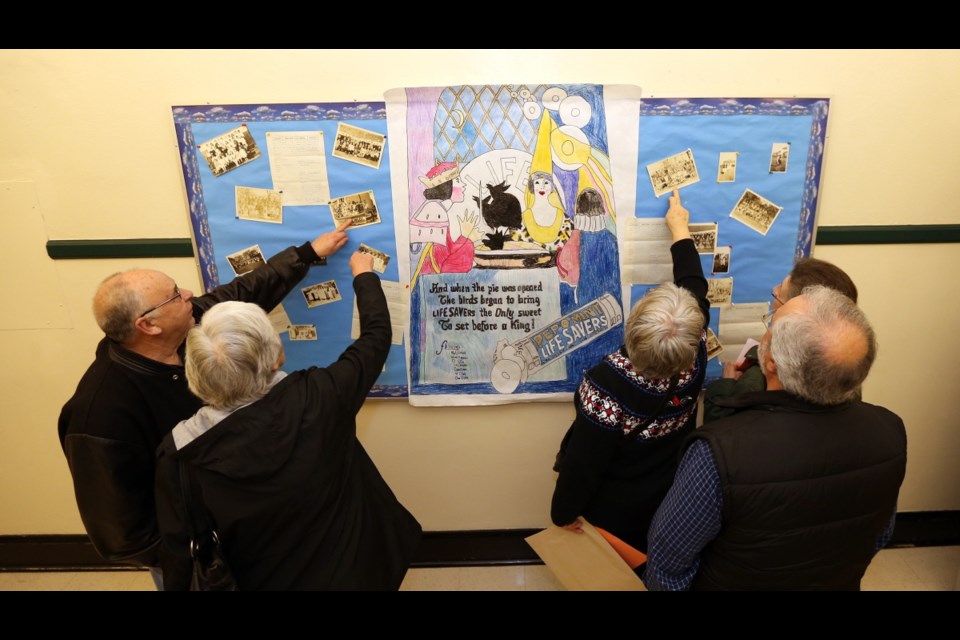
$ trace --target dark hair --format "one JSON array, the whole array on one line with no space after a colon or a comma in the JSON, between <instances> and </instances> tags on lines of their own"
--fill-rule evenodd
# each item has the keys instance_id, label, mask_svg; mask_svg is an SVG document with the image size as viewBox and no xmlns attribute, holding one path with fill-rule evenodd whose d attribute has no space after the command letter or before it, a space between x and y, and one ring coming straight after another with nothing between
<instances>
[{"instance_id":1,"label":"dark hair","mask_svg":"<svg viewBox=\"0 0 960 640\"><path fill-rule=\"evenodd\" d=\"M797 296L808 286L820 285L839 292L856 303L858 295L857 289L850 277L836 265L819 259L807 257L798 260L789 275L790 279L790 292L784 292L790 297L783 300Z\"/></svg>"},{"instance_id":2,"label":"dark hair","mask_svg":"<svg viewBox=\"0 0 960 640\"><path fill-rule=\"evenodd\" d=\"M585 188L578 196L575 205L575 213L579 214L596 215L603 215L605 211L603 200L598 191L592 188Z\"/></svg>"},{"instance_id":3,"label":"dark hair","mask_svg":"<svg viewBox=\"0 0 960 640\"><path fill-rule=\"evenodd\" d=\"M423 192L424 197L429 200L446 200L452 198L453 188L453 181L452 179L434 187L425 189Z\"/></svg>"}]
</instances>

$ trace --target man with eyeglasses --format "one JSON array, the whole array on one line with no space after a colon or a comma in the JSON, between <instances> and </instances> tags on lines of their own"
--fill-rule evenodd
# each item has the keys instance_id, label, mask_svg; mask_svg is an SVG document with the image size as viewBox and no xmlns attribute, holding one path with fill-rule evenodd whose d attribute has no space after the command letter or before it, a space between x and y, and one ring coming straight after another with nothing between
<instances>
[{"instance_id":1,"label":"man with eyeglasses","mask_svg":"<svg viewBox=\"0 0 960 640\"><path fill-rule=\"evenodd\" d=\"M187 333L212 305L229 300L252 302L269 311L278 305L314 264L323 264L347 242L346 224L307 243L284 250L253 271L198 297L175 283L170 277L159 271L136 269L111 275L98 287L93 302L94 317L105 335L97 347L95 360L82 378L72 398L63 407L58 424L59 437L72 474L77 504L85 527L98 553L109 561L156 567L160 539L154 505L155 450L167 433L180 421L193 415L204 404L188 390L184 369L184 343Z\"/></svg>"},{"instance_id":2,"label":"man with eyeglasses","mask_svg":"<svg viewBox=\"0 0 960 640\"><path fill-rule=\"evenodd\" d=\"M735 399L744 394L762 391L766 388L765 379L759 365L757 346L748 351L742 364L732 362L724 363L722 379L705 386L703 419L705 423L733 414L736 410ZM837 291L856 303L858 295L857 288L851 279L842 269L827 261L807 257L797 261L789 274L771 290L771 312L764 317L765 324L769 324L774 312L809 286L819 285Z\"/></svg>"}]
</instances>

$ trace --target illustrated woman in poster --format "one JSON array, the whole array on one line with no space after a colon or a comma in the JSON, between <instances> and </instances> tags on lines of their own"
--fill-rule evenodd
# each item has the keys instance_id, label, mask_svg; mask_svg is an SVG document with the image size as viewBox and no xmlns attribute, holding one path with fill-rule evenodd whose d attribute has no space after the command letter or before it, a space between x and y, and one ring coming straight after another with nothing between
<instances>
[{"instance_id":1,"label":"illustrated woman in poster","mask_svg":"<svg viewBox=\"0 0 960 640\"><path fill-rule=\"evenodd\" d=\"M423 194L426 199L410 220L410 241L414 249L418 243L424 243L413 280L420 274L443 273L463 273L470 270L474 263L474 241L480 237L476 227L479 220L479 213L466 213L460 220L460 236L454 241L450 232L449 210L451 206L464 201L464 187L459 178L459 168L455 162L445 162L435 166L419 179L425 187Z\"/></svg>"},{"instance_id":2,"label":"illustrated woman in poster","mask_svg":"<svg viewBox=\"0 0 960 640\"><path fill-rule=\"evenodd\" d=\"M544 171L535 171L530 176L527 187L527 208L522 215L522 228L517 232L515 240L534 243L547 250L557 251L569 240L573 227L572 221L566 216L551 174Z\"/></svg>"}]
</instances>

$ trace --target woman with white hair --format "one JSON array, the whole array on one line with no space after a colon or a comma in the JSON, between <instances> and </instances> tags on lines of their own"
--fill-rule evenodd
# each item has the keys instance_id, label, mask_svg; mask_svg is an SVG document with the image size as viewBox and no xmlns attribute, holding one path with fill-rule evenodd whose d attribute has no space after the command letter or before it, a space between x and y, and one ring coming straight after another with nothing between
<instances>
[{"instance_id":1,"label":"woman with white hair","mask_svg":"<svg viewBox=\"0 0 960 640\"><path fill-rule=\"evenodd\" d=\"M397 500L356 437L356 415L383 367L391 345L391 327L387 304L377 275L372 272L373 256L356 252L350 260L361 330L360 337L328 368L315 367L287 374L279 370L285 360L281 342L262 308L245 303L227 302L213 306L187 337L186 368L190 389L207 404L195 416L178 424L159 446L157 466L157 507L162 539L164 589L189 589L191 580L190 519L184 492L194 504L190 511L197 512L198 495L209 515L240 590L335 589L398 589L422 532L419 523Z\"/></svg>"},{"instance_id":2,"label":"woman with white hair","mask_svg":"<svg viewBox=\"0 0 960 640\"><path fill-rule=\"evenodd\" d=\"M706 367L706 329L709 319L706 282L697 250L688 230L689 212L681 206L678 191L674 190L665 219L672 236L674 283L665 283L647 293L631 310L625 327L625 345L585 373L575 396L576 417L562 444L551 514L554 524L580 532L582 517L645 553L649 523L672 482L681 445L687 434L695 428L697 403Z\"/></svg>"}]
</instances>

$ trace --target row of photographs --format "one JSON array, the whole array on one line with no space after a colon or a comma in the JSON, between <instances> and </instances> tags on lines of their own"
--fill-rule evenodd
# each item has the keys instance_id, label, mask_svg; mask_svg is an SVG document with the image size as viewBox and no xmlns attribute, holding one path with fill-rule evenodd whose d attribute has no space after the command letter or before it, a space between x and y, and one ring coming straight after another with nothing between
<instances>
[{"instance_id":1,"label":"row of photographs","mask_svg":"<svg viewBox=\"0 0 960 640\"><path fill-rule=\"evenodd\" d=\"M659 197L673 189L699 182L700 176L691 149L682 152L647 165L647 169L655 195ZM719 152L717 176L717 183L735 182L737 164L740 151ZM786 173L790 151L790 143L776 142L772 144L769 162L769 173Z\"/></svg>"},{"instance_id":2,"label":"row of photographs","mask_svg":"<svg viewBox=\"0 0 960 640\"><path fill-rule=\"evenodd\" d=\"M238 127L198 145L200 151L214 176L219 176L261 156L260 150L245 123ZM332 156L379 170L386 142L386 137L378 133L339 122Z\"/></svg>"},{"instance_id":3,"label":"row of photographs","mask_svg":"<svg viewBox=\"0 0 960 640\"><path fill-rule=\"evenodd\" d=\"M260 157L262 152L245 124L197 145L214 177L218 177ZM386 142L386 137L378 133L339 122L334 144L333 157L357 163L375 169L379 169ZM282 190L235 186L236 216L240 219L282 224L284 200ZM337 226L349 219L353 228L380 223L381 219L373 191L369 190L329 199L330 211ZM325 165L321 163L323 175L320 179L326 184ZM323 153L321 143L319 153Z\"/></svg>"},{"instance_id":4,"label":"row of photographs","mask_svg":"<svg viewBox=\"0 0 960 640\"><path fill-rule=\"evenodd\" d=\"M677 154L648 165L647 170L656 197L701 181L692 151L688 149ZM780 206L748 188L746 188L732 210L729 216L765 236L782 210ZM736 171L736 163L739 152L724 152L720 154L718 182L733 181ZM771 155L771 172L781 173L786 171L789 148L789 143L774 143Z\"/></svg>"},{"instance_id":5,"label":"row of photographs","mask_svg":"<svg viewBox=\"0 0 960 640\"><path fill-rule=\"evenodd\" d=\"M266 263L264 255L259 245L254 245L231 254L227 255L227 259L236 275L242 275L249 272ZM362 243L357 250L370 255L375 259L373 267L377 272L384 274L391 257L386 253Z\"/></svg>"}]
</instances>

